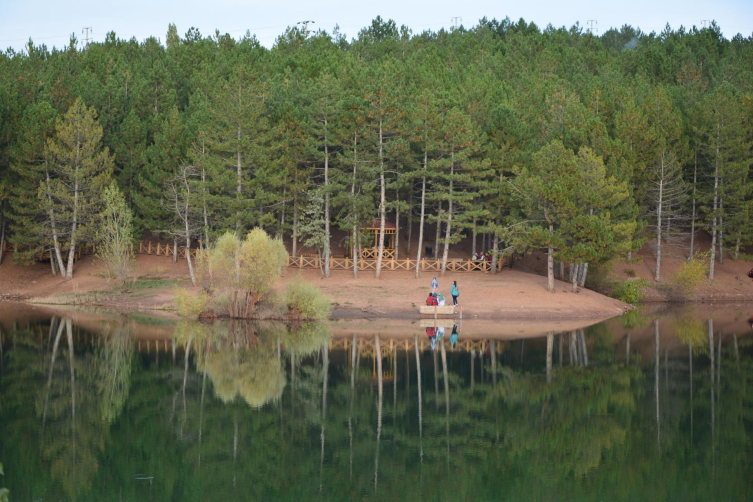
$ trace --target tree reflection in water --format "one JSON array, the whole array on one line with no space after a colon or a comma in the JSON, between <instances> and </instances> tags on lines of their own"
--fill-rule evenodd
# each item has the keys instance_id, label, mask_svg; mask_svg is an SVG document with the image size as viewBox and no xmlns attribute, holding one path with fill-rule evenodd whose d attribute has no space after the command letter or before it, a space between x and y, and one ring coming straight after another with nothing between
<instances>
[{"instance_id":1,"label":"tree reflection in water","mask_svg":"<svg viewBox=\"0 0 753 502\"><path fill-rule=\"evenodd\" d=\"M660 317L614 330L603 324L583 331L550 334L521 343L481 341L483 352L466 353L439 342L435 353L419 334L395 339L379 335L353 334L331 347L327 324L293 326L251 323L178 323L171 341L161 341L160 350L175 354L173 362L136 346L129 323L115 318L99 336L85 333L69 319L55 317L26 329L4 330L0 395L3 451L7 485L19 500L104 500L119 497L132 500L204 500L376 498L387 500L444 499L687 500L701 497L740 501L753 492L750 477L742 475L751 463L749 415L753 412L753 399L747 389L753 381L751 338L721 333L713 322ZM422 392L434 379L435 392Z\"/></svg>"}]
</instances>

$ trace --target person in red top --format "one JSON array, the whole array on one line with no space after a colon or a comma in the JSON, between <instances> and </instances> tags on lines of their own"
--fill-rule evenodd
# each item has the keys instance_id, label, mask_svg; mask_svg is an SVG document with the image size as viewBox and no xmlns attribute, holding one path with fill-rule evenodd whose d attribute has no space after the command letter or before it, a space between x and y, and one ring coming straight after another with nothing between
<instances>
[{"instance_id":1,"label":"person in red top","mask_svg":"<svg viewBox=\"0 0 753 502\"><path fill-rule=\"evenodd\" d=\"M426 301L426 305L431 306L438 305L437 297L430 293Z\"/></svg>"}]
</instances>

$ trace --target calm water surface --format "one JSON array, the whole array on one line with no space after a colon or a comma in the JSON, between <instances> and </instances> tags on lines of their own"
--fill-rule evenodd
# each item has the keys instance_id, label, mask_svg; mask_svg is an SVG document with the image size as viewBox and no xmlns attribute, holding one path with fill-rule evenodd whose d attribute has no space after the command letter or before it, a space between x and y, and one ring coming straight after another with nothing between
<instances>
[{"instance_id":1,"label":"calm water surface","mask_svg":"<svg viewBox=\"0 0 753 502\"><path fill-rule=\"evenodd\" d=\"M580 330L515 340L490 335L466 337L470 323L459 327L457 341L450 326L433 345L426 329L408 321L399 332L349 331L347 323L292 326L270 324L173 322L142 316L5 311L0 317L2 344L0 375L0 460L6 469L0 485L10 489L12 501L377 500L753 501L753 334L743 307L705 314L689 310L631 314Z\"/></svg>"}]
</instances>

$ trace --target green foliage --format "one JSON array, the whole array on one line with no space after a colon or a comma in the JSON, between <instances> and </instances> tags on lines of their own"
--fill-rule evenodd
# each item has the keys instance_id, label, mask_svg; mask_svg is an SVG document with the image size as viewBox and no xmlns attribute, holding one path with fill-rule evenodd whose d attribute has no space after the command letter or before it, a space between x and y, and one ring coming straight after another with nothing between
<instances>
[{"instance_id":1,"label":"green foliage","mask_svg":"<svg viewBox=\"0 0 753 502\"><path fill-rule=\"evenodd\" d=\"M228 297L228 305L230 316L234 318L251 318L254 314L257 304L274 289L287 262L287 253L281 241L269 237L263 230L254 228L242 242L235 233L228 232L219 238L215 246L210 250L205 258L205 274L209 274L210 290L214 293L226 293Z\"/></svg>"},{"instance_id":2,"label":"green foliage","mask_svg":"<svg viewBox=\"0 0 753 502\"><path fill-rule=\"evenodd\" d=\"M341 32L308 34L297 28L286 30L268 50L253 36L203 35L193 28L181 37L175 25L160 39L124 40L110 32L102 43L51 48L30 42L24 51L0 53L0 221L17 263L30 263L52 247L60 249L59 265L68 279L71 248L93 242L104 203L103 191L114 179L133 213L134 232L164 237L180 228L182 238L212 249L228 230L242 238L256 226L279 238L320 249L323 255L342 254L352 241L331 242L331 224L360 239L363 228L382 216L406 230L422 216L423 243L443 252L474 231L496 241L502 253L551 247L556 261L593 264L638 250L671 222L670 239L683 230L694 206L696 229L722 232L724 249L744 254L753 240L753 193L749 170L753 46L745 36L724 39L718 26L645 33L628 25L596 37L579 27L541 29L531 22L490 19L452 31L414 33L391 20L377 19L350 41ZM184 166L191 166L177 211L164 205L165 184ZM80 134L82 162L77 163L71 133ZM694 179L692 200L683 194ZM671 190L658 198L658 184ZM672 180L661 171L667 160ZM78 181L78 210L73 212Z\"/></svg>"},{"instance_id":3,"label":"green foliage","mask_svg":"<svg viewBox=\"0 0 753 502\"><path fill-rule=\"evenodd\" d=\"M293 319L304 320L318 320L327 318L331 310L331 303L329 298L321 292L321 290L310 283L303 280L300 275L296 279L287 285L285 293L285 303L287 307L289 317Z\"/></svg>"},{"instance_id":4,"label":"green foliage","mask_svg":"<svg viewBox=\"0 0 753 502\"><path fill-rule=\"evenodd\" d=\"M695 288L706 281L707 277L707 267L709 256L708 252L703 253L697 252L691 260L682 263L673 278L673 282L678 289L685 291L688 295L692 297Z\"/></svg>"},{"instance_id":5,"label":"green foliage","mask_svg":"<svg viewBox=\"0 0 753 502\"><path fill-rule=\"evenodd\" d=\"M126 288L135 268L135 258L133 246L134 235L131 212L122 194L114 182L104 190L104 211L97 229L97 256L105 265L108 271Z\"/></svg>"},{"instance_id":6,"label":"green foliage","mask_svg":"<svg viewBox=\"0 0 753 502\"><path fill-rule=\"evenodd\" d=\"M205 291L201 291L198 295L194 295L191 291L181 288L176 290L173 300L175 304L178 314L184 317L196 317L202 314L211 299L209 295Z\"/></svg>"},{"instance_id":7,"label":"green foliage","mask_svg":"<svg viewBox=\"0 0 753 502\"><path fill-rule=\"evenodd\" d=\"M611 296L619 300L632 305L638 305L645 296L645 289L649 283L646 279L639 279L637 280L627 280L618 282L614 285Z\"/></svg>"}]
</instances>

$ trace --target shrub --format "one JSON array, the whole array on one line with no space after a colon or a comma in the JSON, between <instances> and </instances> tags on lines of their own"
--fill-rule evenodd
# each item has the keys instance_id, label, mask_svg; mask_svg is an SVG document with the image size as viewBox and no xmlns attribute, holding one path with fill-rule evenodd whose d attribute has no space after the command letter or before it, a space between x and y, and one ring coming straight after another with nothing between
<instances>
[{"instance_id":1,"label":"shrub","mask_svg":"<svg viewBox=\"0 0 753 502\"><path fill-rule=\"evenodd\" d=\"M193 296L190 291L182 288L177 290L174 299L176 309L179 315L185 317L198 317L204 310L211 299L207 293L203 291L197 296Z\"/></svg>"},{"instance_id":2,"label":"shrub","mask_svg":"<svg viewBox=\"0 0 753 502\"><path fill-rule=\"evenodd\" d=\"M329 298L325 295L317 288L311 284L302 280L300 275L286 287L285 302L290 317L296 319L307 320L324 319L328 317L331 310L331 304Z\"/></svg>"},{"instance_id":3,"label":"shrub","mask_svg":"<svg viewBox=\"0 0 753 502\"><path fill-rule=\"evenodd\" d=\"M645 289L649 283L644 279L640 279L638 280L629 280L617 282L615 284L611 296L619 300L632 305L637 305L645 296Z\"/></svg>"},{"instance_id":4,"label":"shrub","mask_svg":"<svg viewBox=\"0 0 753 502\"><path fill-rule=\"evenodd\" d=\"M673 282L677 287L690 292L692 294L697 286L705 282L709 257L709 252L704 253L696 253L692 259L681 264L680 268L673 278Z\"/></svg>"},{"instance_id":5,"label":"shrub","mask_svg":"<svg viewBox=\"0 0 753 502\"><path fill-rule=\"evenodd\" d=\"M631 278L635 278L637 275L637 274L636 270L632 268L629 268L624 271L627 276Z\"/></svg>"},{"instance_id":6,"label":"shrub","mask_svg":"<svg viewBox=\"0 0 753 502\"><path fill-rule=\"evenodd\" d=\"M231 318L252 318L257 305L275 286L281 276L287 260L287 251L280 240L270 238L263 230L256 228L251 231L242 242L235 233L228 232L218 239L217 243L202 260L201 273L209 278L211 291L221 294L226 293L228 297L228 307Z\"/></svg>"}]
</instances>

